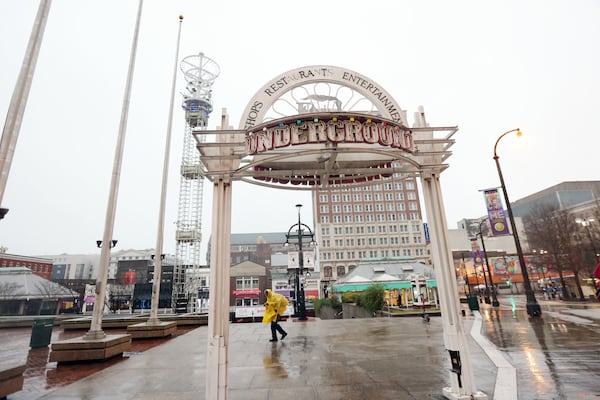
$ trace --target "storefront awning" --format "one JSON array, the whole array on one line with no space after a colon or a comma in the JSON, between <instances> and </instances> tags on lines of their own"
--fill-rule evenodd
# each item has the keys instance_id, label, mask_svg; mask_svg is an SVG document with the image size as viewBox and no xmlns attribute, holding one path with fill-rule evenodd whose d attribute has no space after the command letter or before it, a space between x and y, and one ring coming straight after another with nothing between
<instances>
[{"instance_id":1,"label":"storefront awning","mask_svg":"<svg viewBox=\"0 0 600 400\"><path fill-rule=\"evenodd\" d=\"M412 287L411 281L396 281L394 282L390 282L376 283L372 282L368 283L360 283L340 284L338 285L334 284L332 288L333 292L342 292L359 291L363 291L375 284L379 284L383 286L385 290L398 289L408 289Z\"/></svg>"}]
</instances>

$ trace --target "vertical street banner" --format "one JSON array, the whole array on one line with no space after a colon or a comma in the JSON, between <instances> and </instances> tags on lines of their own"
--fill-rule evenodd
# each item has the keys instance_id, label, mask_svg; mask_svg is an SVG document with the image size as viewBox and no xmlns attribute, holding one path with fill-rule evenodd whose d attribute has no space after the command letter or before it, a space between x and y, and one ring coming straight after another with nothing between
<instances>
[{"instance_id":1,"label":"vertical street banner","mask_svg":"<svg viewBox=\"0 0 600 400\"><path fill-rule=\"evenodd\" d=\"M475 267L484 265L483 264L483 260L481 251L479 247L477 239L471 239L471 249L472 257L474 261L474 265Z\"/></svg>"},{"instance_id":2,"label":"vertical street banner","mask_svg":"<svg viewBox=\"0 0 600 400\"><path fill-rule=\"evenodd\" d=\"M289 252L288 253L288 269L294 269L299 268L299 255L297 251L291 251Z\"/></svg>"},{"instance_id":3,"label":"vertical street banner","mask_svg":"<svg viewBox=\"0 0 600 400\"><path fill-rule=\"evenodd\" d=\"M497 188L483 190L488 214L488 218L491 230L492 236L508 235L509 233L505 210L503 208L502 202Z\"/></svg>"},{"instance_id":4,"label":"vertical street banner","mask_svg":"<svg viewBox=\"0 0 600 400\"><path fill-rule=\"evenodd\" d=\"M314 269L315 267L315 255L314 251L302 251L303 259L303 268ZM300 267L299 260L299 251L288 251L288 269L295 269Z\"/></svg>"}]
</instances>

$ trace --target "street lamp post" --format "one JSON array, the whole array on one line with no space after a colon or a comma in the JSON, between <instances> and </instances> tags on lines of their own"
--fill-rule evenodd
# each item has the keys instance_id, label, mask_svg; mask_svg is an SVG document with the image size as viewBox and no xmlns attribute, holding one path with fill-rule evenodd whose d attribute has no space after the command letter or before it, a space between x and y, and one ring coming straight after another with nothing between
<instances>
[{"instance_id":1,"label":"street lamp post","mask_svg":"<svg viewBox=\"0 0 600 400\"><path fill-rule=\"evenodd\" d=\"M311 246L314 242L314 235L310 228L301 222L300 211L302 204L297 204L296 206L298 210L298 222L290 227L286 236L285 246L289 246L289 239L296 239L298 243L298 268L296 268L295 279L295 283L296 315L299 320L307 320L305 299L304 282L300 279L304 274L303 238L310 238ZM296 234L291 233L296 226L297 228ZM305 233L305 228L308 233Z\"/></svg>"},{"instance_id":2,"label":"street lamp post","mask_svg":"<svg viewBox=\"0 0 600 400\"><path fill-rule=\"evenodd\" d=\"M591 217L587 218L576 218L576 223L580 224L585 227L587 232L589 241L596 260L596 264L600 264L600 258L596 248L594 242L590 228L591 223L595 221L595 219ZM595 290L597 288L596 283L593 271L592 269L591 279L592 277L592 283Z\"/></svg>"},{"instance_id":3,"label":"street lamp post","mask_svg":"<svg viewBox=\"0 0 600 400\"><path fill-rule=\"evenodd\" d=\"M535 294L532 289L525 261L512 211L511 205L502 173L497 152L497 146L500 140L509 133L517 132L517 136L521 136L521 131L517 128L508 131L499 136L494 146L494 154L493 158L495 161L506 205L508 215L513 235L524 282L527 302L526 303L527 314L531 316L541 316L541 308L535 297Z\"/></svg>"},{"instance_id":4,"label":"street lamp post","mask_svg":"<svg viewBox=\"0 0 600 400\"><path fill-rule=\"evenodd\" d=\"M486 249L482 231L482 224L487 220L483 219L478 226L480 231L476 234L481 238L483 253L484 253L485 263L487 270L488 280L490 284L491 288L492 296L492 305L495 307L499 307L499 302L497 298L496 290L495 290L491 273ZM485 302L489 304L489 294ZM485 277L485 270L484 275Z\"/></svg>"}]
</instances>

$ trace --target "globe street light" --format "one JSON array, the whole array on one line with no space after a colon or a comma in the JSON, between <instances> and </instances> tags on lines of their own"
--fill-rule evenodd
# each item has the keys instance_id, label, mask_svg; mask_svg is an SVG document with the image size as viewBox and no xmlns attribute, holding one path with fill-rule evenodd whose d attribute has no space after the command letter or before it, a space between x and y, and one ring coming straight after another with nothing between
<instances>
[{"instance_id":1,"label":"globe street light","mask_svg":"<svg viewBox=\"0 0 600 400\"><path fill-rule=\"evenodd\" d=\"M303 240L305 238L310 238L310 244L314 245L314 235L310 228L301 222L300 215L300 210L303 204L297 204L296 206L298 210L298 222L290 227L286 236L286 241L284 245L288 247L290 239L295 239L298 243L298 268L296 268L295 279L296 316L297 316L299 320L307 320L306 312L304 282L301 278L304 274ZM297 230L295 234L290 232L297 226ZM306 230L309 233L305 233L305 228Z\"/></svg>"},{"instance_id":2,"label":"globe street light","mask_svg":"<svg viewBox=\"0 0 600 400\"><path fill-rule=\"evenodd\" d=\"M498 308L499 304L494 286L488 260L488 257L482 232L482 224L487 220L483 219L478 225L479 230L477 234L480 238L482 243L482 247L484 255L486 268L487 268L488 280L490 284L491 288L492 296L492 305ZM486 294L486 303L490 304L489 303L489 294ZM485 270L484 273L485 276ZM487 291L487 286L486 289Z\"/></svg>"},{"instance_id":3,"label":"globe street light","mask_svg":"<svg viewBox=\"0 0 600 400\"><path fill-rule=\"evenodd\" d=\"M497 146L500 140L509 133L516 132L519 138L522 134L519 128L508 131L499 136L494 146L494 154L493 158L495 161L506 205L508 215L517 252L525 287L526 297L527 300L526 305L527 313L531 316L541 316L541 308L535 297L534 291L532 289L527 270L525 261L512 211L511 205L502 173L497 152Z\"/></svg>"}]
</instances>

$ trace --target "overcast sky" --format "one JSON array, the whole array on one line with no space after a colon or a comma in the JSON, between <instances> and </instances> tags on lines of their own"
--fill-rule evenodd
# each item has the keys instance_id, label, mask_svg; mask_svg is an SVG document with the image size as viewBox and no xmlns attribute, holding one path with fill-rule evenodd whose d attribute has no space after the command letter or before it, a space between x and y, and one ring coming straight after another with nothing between
<instances>
[{"instance_id":1,"label":"overcast sky","mask_svg":"<svg viewBox=\"0 0 600 400\"><path fill-rule=\"evenodd\" d=\"M213 87L214 110L208 127L212 130L220 121L221 108L226 108L236 128L245 105L262 85L284 71L307 65L334 65L357 71L383 86L407 112L410 120L421 104L431 126L459 126L450 166L441 176L448 226L455 229L457 220L485 215L482 189L500 185L493 158L493 144L503 132L519 127L525 136L510 135L501 140L498 150L510 198L514 200L567 180L599 180L600 111L600 1L354 1L245 1L149 0L144 5L129 114L114 234L118 249L153 248L156 242L164 149L179 14L184 15L180 58L202 52L220 65L221 73ZM0 243L11 253L29 255L99 252L94 242L102 238L117 135L138 0L54 0L51 10L2 206L11 209L0 225ZM303 222L311 222L310 192L271 190L240 183L234 186L232 232L286 231L297 219L295 204L303 203ZM5 118L39 3L35 0L4 0L0 2L0 112ZM175 108L163 250L174 254L184 122L178 93ZM210 234L212 189L207 183L204 194L203 229L204 248ZM177 93L184 91L183 75L179 72Z\"/></svg>"}]
</instances>

